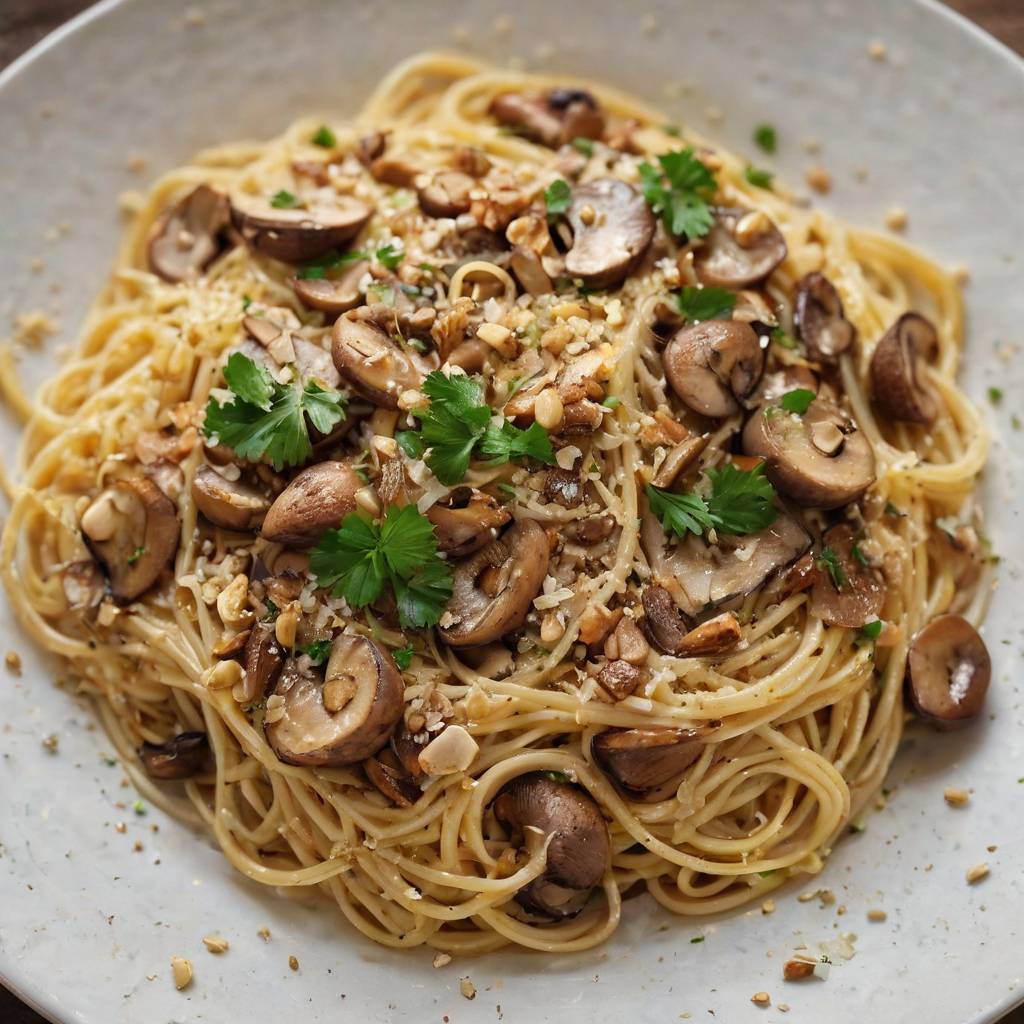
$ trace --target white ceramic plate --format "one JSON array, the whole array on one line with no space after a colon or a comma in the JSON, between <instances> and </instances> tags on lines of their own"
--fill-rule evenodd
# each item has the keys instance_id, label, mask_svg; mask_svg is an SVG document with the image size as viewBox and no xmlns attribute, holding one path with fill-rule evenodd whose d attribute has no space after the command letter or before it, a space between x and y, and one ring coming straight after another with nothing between
<instances>
[{"instance_id":1,"label":"white ceramic plate","mask_svg":"<svg viewBox=\"0 0 1024 1024\"><path fill-rule=\"evenodd\" d=\"M780 892L772 916L754 910L709 921L670 920L645 899L630 904L622 929L605 948L569 959L508 953L433 970L427 951L397 956L355 937L337 914L286 901L239 878L204 840L154 812L138 818L88 709L52 685L56 670L20 642L5 606L0 612L1 635L26 658L23 678L0 677L5 702L0 744L0 977L54 1020L88 1023L245 1020L482 1021L643 1021L756 1019L750 996L761 989L792 1006L794 1021L922 1020L935 1024L991 1021L1024 997L1024 860L1024 740L1020 691L1012 673L1021 645L1020 463L1008 419L1023 395L1020 360L998 360L994 344L1020 340L1024 313L1021 273L1024 63L930 0L645 0L640 4L517 0L507 31L494 19L511 8L498 0L449 3L199 0L186 9L175 0L111 0L75 20L0 76L0 273L7 313L42 307L59 315L60 337L22 359L25 379L34 387L47 375L105 276L119 234L115 196L217 141L272 135L300 113L352 111L381 73L408 53L465 39L472 53L592 74L665 104L672 113L748 152L753 124L773 121L782 141L775 168L796 184L811 161L800 140L817 136L836 184L825 205L854 220L877 224L894 202L910 210L910 238L942 259L970 266L967 384L978 401L997 383L1007 396L992 417L1001 433L986 480L992 532L1005 567L986 633L996 666L988 720L957 736L911 733L897 761L895 795L864 833L842 842L817 885L832 887L847 913L798 900L796 886ZM855 933L856 958L838 963L825 983L783 984L780 965L795 944L832 938ZM178 994L168 975L171 955L191 956L197 968L193 987ZM941 798L945 784L973 788L970 807L950 811ZM212 931L230 938L230 953L213 958L200 943ZM964 871L981 860L992 865L989 879L968 887ZM142 178L126 169L133 153L149 160ZM17 428L0 423L4 453L11 452ZM478 988L473 1003L458 994L463 975ZM867 56L875 38L887 43L886 61ZM719 127L705 121L709 103L727 115ZM59 754L46 753L40 740L58 733ZM693 89L671 102L672 84L689 81ZM871 906L887 910L885 923L866 922ZM785 1020L773 1006L760 1020Z\"/></svg>"}]
</instances>

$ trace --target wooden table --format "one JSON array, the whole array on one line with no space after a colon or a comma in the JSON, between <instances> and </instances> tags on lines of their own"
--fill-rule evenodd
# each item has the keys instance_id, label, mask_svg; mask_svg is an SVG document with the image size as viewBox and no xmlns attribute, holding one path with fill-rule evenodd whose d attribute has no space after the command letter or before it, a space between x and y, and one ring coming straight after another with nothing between
<instances>
[{"instance_id":1,"label":"wooden table","mask_svg":"<svg viewBox=\"0 0 1024 1024\"><path fill-rule=\"evenodd\" d=\"M59 25L89 5L91 0L0 0L4 4L0 11L0 68L5 66L21 53ZM949 5L971 18L992 34L1024 55L1024 0L947 0ZM5 1024L44 1024L43 1020L0 986L0 1023ZM1024 1024L1024 1006L1004 1019L1003 1024Z\"/></svg>"}]
</instances>

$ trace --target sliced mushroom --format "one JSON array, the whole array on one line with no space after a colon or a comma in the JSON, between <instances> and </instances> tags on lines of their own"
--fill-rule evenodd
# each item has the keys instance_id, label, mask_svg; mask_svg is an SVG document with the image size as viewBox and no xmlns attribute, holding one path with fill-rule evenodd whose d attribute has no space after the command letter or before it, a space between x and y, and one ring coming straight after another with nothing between
<instances>
[{"instance_id":1,"label":"sliced mushroom","mask_svg":"<svg viewBox=\"0 0 1024 1024\"><path fill-rule=\"evenodd\" d=\"M690 623L667 589L656 584L648 584L640 595L645 615L640 624L651 642L665 653L674 654L681 649L683 639L690 632Z\"/></svg>"},{"instance_id":2,"label":"sliced mushroom","mask_svg":"<svg viewBox=\"0 0 1024 1024\"><path fill-rule=\"evenodd\" d=\"M583 502L585 495L585 483L580 472L576 470L569 470L553 467L544 473L543 496L546 502L555 503L569 509L578 507Z\"/></svg>"},{"instance_id":3,"label":"sliced mushroom","mask_svg":"<svg viewBox=\"0 0 1024 1024\"><path fill-rule=\"evenodd\" d=\"M567 216L573 231L573 246L565 255L565 270L570 277L582 279L587 287L601 289L614 287L620 284L642 259L653 239L656 222L649 205L635 188L619 179L609 177L597 179L574 189Z\"/></svg>"},{"instance_id":4,"label":"sliced mushroom","mask_svg":"<svg viewBox=\"0 0 1024 1024\"><path fill-rule=\"evenodd\" d=\"M421 795L421 791L410 776L398 769L374 757L368 757L363 766L367 776L376 788L393 803L400 807L407 808L413 806Z\"/></svg>"},{"instance_id":5,"label":"sliced mushroom","mask_svg":"<svg viewBox=\"0 0 1024 1024\"><path fill-rule=\"evenodd\" d=\"M81 525L83 535L92 553L108 576L113 597L123 603L134 600L155 583L163 570L171 563L177 550L180 532L175 506L147 476L134 476L117 481L101 493L83 513Z\"/></svg>"},{"instance_id":6,"label":"sliced mushroom","mask_svg":"<svg viewBox=\"0 0 1024 1024\"><path fill-rule=\"evenodd\" d=\"M860 628L870 621L877 619L884 603L885 589L872 569L854 555L856 536L853 529L844 523L827 530L822 539L822 544L832 552L840 568L840 579L838 583L829 571L820 571L812 587L809 608L810 613L830 624L851 628Z\"/></svg>"},{"instance_id":7,"label":"sliced mushroom","mask_svg":"<svg viewBox=\"0 0 1024 1024\"><path fill-rule=\"evenodd\" d=\"M818 394L820 386L818 379L809 368L798 364L764 375L754 395L758 404L777 404L781 397L794 390L808 390ZM830 397L824 394L823 397Z\"/></svg>"},{"instance_id":8,"label":"sliced mushroom","mask_svg":"<svg viewBox=\"0 0 1024 1024\"><path fill-rule=\"evenodd\" d=\"M525 908L553 919L569 918L582 910L594 886L598 885L610 865L610 843L607 827L599 806L584 790L567 782L557 781L542 772L534 772L518 777L505 786L494 802L493 809L498 820L516 830L535 829L548 838L546 868L542 875L517 892L515 899Z\"/></svg>"},{"instance_id":9,"label":"sliced mushroom","mask_svg":"<svg viewBox=\"0 0 1024 1024\"><path fill-rule=\"evenodd\" d=\"M172 282L191 281L198 277L224 249L223 236L230 223L230 208L226 195L206 185L200 185L182 199L158 220L148 243L147 255L150 268L163 279Z\"/></svg>"},{"instance_id":10,"label":"sliced mushroom","mask_svg":"<svg viewBox=\"0 0 1024 1024\"><path fill-rule=\"evenodd\" d=\"M276 499L266 514L261 532L265 539L288 546L305 547L314 545L327 530L338 527L344 518L356 508L355 494L365 485L349 462L326 461L311 466L299 473Z\"/></svg>"},{"instance_id":11,"label":"sliced mushroom","mask_svg":"<svg viewBox=\"0 0 1024 1024\"><path fill-rule=\"evenodd\" d=\"M611 535L617 524L613 516L609 515L589 517L581 521L577 521L576 532L576 539L582 544L590 546L605 540Z\"/></svg>"},{"instance_id":12,"label":"sliced mushroom","mask_svg":"<svg viewBox=\"0 0 1024 1024\"><path fill-rule=\"evenodd\" d=\"M470 647L488 643L521 626L530 610L533 600L540 591L549 563L549 544L544 529L535 520L524 520L515 524L508 532L455 567L452 596L448 604L448 613L454 620L450 625L441 627L440 634L446 643L454 647Z\"/></svg>"},{"instance_id":13,"label":"sliced mushroom","mask_svg":"<svg viewBox=\"0 0 1024 1024\"><path fill-rule=\"evenodd\" d=\"M246 705L263 698L271 687L275 686L281 674L284 663L284 650L277 640L274 626L262 621L256 624L251 630L243 652L242 663L245 672L236 698L241 704Z\"/></svg>"},{"instance_id":14,"label":"sliced mushroom","mask_svg":"<svg viewBox=\"0 0 1024 1024\"><path fill-rule=\"evenodd\" d=\"M655 487L666 489L672 487L698 460L710 441L710 434L691 436L675 445L668 453L660 466L652 482Z\"/></svg>"},{"instance_id":15,"label":"sliced mushroom","mask_svg":"<svg viewBox=\"0 0 1024 1024\"><path fill-rule=\"evenodd\" d=\"M797 285L794 319L797 329L810 357L817 361L831 363L836 361L837 357L850 348L856 337L856 329L845 317L841 299L836 289L824 275L814 272L801 278Z\"/></svg>"},{"instance_id":16,"label":"sliced mushroom","mask_svg":"<svg viewBox=\"0 0 1024 1024\"><path fill-rule=\"evenodd\" d=\"M692 616L755 590L774 573L787 567L810 547L811 539L806 530L791 516L783 511L767 529L745 536L718 535L718 545L710 545L700 538L689 536L669 549L660 522L646 509L642 520L641 539L651 567L662 586L670 590L675 602L687 616ZM663 646L657 635L652 633L653 641Z\"/></svg>"},{"instance_id":17,"label":"sliced mushroom","mask_svg":"<svg viewBox=\"0 0 1024 1024\"><path fill-rule=\"evenodd\" d=\"M308 278L296 278L292 280L292 288L298 298L306 305L330 314L340 314L358 306L364 300L359 285L370 265L366 260L360 260L349 265L338 277Z\"/></svg>"},{"instance_id":18,"label":"sliced mushroom","mask_svg":"<svg viewBox=\"0 0 1024 1024\"><path fill-rule=\"evenodd\" d=\"M398 406L398 399L404 391L418 388L423 379L410 358L369 315L368 306L339 317L334 326L332 352L334 363L341 375L364 397L379 406L395 410Z\"/></svg>"},{"instance_id":19,"label":"sliced mushroom","mask_svg":"<svg viewBox=\"0 0 1024 1024\"><path fill-rule=\"evenodd\" d=\"M474 488L458 487L445 499L432 505L425 514L433 525L439 550L454 558L464 557L477 551L497 538L500 528L510 521L511 513L500 505L495 498Z\"/></svg>"},{"instance_id":20,"label":"sliced mushroom","mask_svg":"<svg viewBox=\"0 0 1024 1024\"><path fill-rule=\"evenodd\" d=\"M243 320L243 326L249 336L265 350L266 357L258 360L264 362L274 374L282 363L293 364L301 382L313 381L327 388L338 388L341 383L341 376L334 365L331 354L316 343L294 333L291 326L274 322L265 317L246 316ZM239 350L253 358L251 350L246 350L244 342Z\"/></svg>"},{"instance_id":21,"label":"sliced mushroom","mask_svg":"<svg viewBox=\"0 0 1024 1024\"><path fill-rule=\"evenodd\" d=\"M198 731L189 731L178 734L162 744L144 742L138 752L148 777L161 781L185 779L198 774L202 769L207 758L209 748L206 733Z\"/></svg>"},{"instance_id":22,"label":"sliced mushroom","mask_svg":"<svg viewBox=\"0 0 1024 1024\"><path fill-rule=\"evenodd\" d=\"M454 218L469 211L471 203L471 191L478 186L476 181L467 174L457 170L444 170L436 173L418 191L419 204L423 212L429 216L437 218Z\"/></svg>"},{"instance_id":23,"label":"sliced mushroom","mask_svg":"<svg viewBox=\"0 0 1024 1024\"><path fill-rule=\"evenodd\" d=\"M712 618L695 627L683 637L678 648L674 653L682 657L696 657L716 655L731 649L742 639L742 632L739 622L733 612L729 611Z\"/></svg>"},{"instance_id":24,"label":"sliced mushroom","mask_svg":"<svg viewBox=\"0 0 1024 1024\"><path fill-rule=\"evenodd\" d=\"M741 208L721 207L716 209L714 223L695 254L694 267L701 282L713 286L736 289L745 288L764 279L786 258L787 248L784 238L776 226L762 213Z\"/></svg>"},{"instance_id":25,"label":"sliced mushroom","mask_svg":"<svg viewBox=\"0 0 1024 1024\"><path fill-rule=\"evenodd\" d=\"M691 408L702 415L719 418L739 412L741 403L751 395L763 373L765 357L757 335L749 325L741 322L712 320L681 328L666 345L662 358L667 380L678 396Z\"/></svg>"},{"instance_id":26,"label":"sliced mushroom","mask_svg":"<svg viewBox=\"0 0 1024 1024\"><path fill-rule=\"evenodd\" d=\"M257 252L288 263L298 263L316 259L336 248L341 248L358 234L374 213L368 204L351 196L339 195L328 205L319 205L304 209L278 209L249 197L232 199L231 210L232 221L246 243Z\"/></svg>"},{"instance_id":27,"label":"sliced mushroom","mask_svg":"<svg viewBox=\"0 0 1024 1024\"><path fill-rule=\"evenodd\" d=\"M628 794L641 797L649 797L666 784L679 779L686 769L698 759L718 723L696 729L668 728L652 728L610 729L597 735L593 740L592 749L595 758L600 765Z\"/></svg>"},{"instance_id":28,"label":"sliced mushroom","mask_svg":"<svg viewBox=\"0 0 1024 1024\"><path fill-rule=\"evenodd\" d=\"M742 435L744 453L766 459L766 476L778 488L804 507L830 509L839 507L859 498L875 480L875 457L870 443L851 420L829 398L817 397L802 416L786 412L774 404L762 405L748 420Z\"/></svg>"},{"instance_id":29,"label":"sliced mushroom","mask_svg":"<svg viewBox=\"0 0 1024 1024\"><path fill-rule=\"evenodd\" d=\"M416 742L407 730L403 729L395 731L390 740L391 749L405 773L416 783L420 782L427 776L419 761L419 754L423 749L423 745Z\"/></svg>"},{"instance_id":30,"label":"sliced mushroom","mask_svg":"<svg viewBox=\"0 0 1024 1024\"><path fill-rule=\"evenodd\" d=\"M366 637L341 633L333 642L324 681L301 675L290 665L282 674L275 689L284 699L284 715L266 727L267 738L278 757L286 763L311 766L338 767L358 763L375 754L384 746L402 715L404 702L404 686L401 676L390 655Z\"/></svg>"},{"instance_id":31,"label":"sliced mushroom","mask_svg":"<svg viewBox=\"0 0 1024 1024\"><path fill-rule=\"evenodd\" d=\"M510 266L521 287L532 296L548 294L554 291L554 287L550 277L544 268L541 258L534 250L524 246L518 246L513 249L509 259Z\"/></svg>"},{"instance_id":32,"label":"sliced mushroom","mask_svg":"<svg viewBox=\"0 0 1024 1024\"><path fill-rule=\"evenodd\" d=\"M604 127L604 117L595 98L585 90L557 88L547 94L508 92L497 94L491 103L490 112L498 121L513 128L527 137L553 149L570 142L577 137L597 139L601 137Z\"/></svg>"},{"instance_id":33,"label":"sliced mushroom","mask_svg":"<svg viewBox=\"0 0 1024 1024\"><path fill-rule=\"evenodd\" d=\"M927 379L924 368L927 359L931 357L938 345L937 331L930 321L916 313L905 313L893 324L879 341L873 354L870 366L871 398L878 410L891 419L926 425L932 424L938 414L940 399L934 388Z\"/></svg>"},{"instance_id":34,"label":"sliced mushroom","mask_svg":"<svg viewBox=\"0 0 1024 1024\"><path fill-rule=\"evenodd\" d=\"M910 647L907 666L907 687L911 702L916 712L936 727L948 729L964 726L982 711L991 677L991 661L985 643L967 620L957 615L948 614L938 617L916 635Z\"/></svg>"},{"instance_id":35,"label":"sliced mushroom","mask_svg":"<svg viewBox=\"0 0 1024 1024\"><path fill-rule=\"evenodd\" d=\"M199 511L213 524L227 529L241 531L257 529L270 506L270 502L266 495L242 480L229 480L208 464L203 464L197 470L191 486L192 498Z\"/></svg>"}]
</instances>

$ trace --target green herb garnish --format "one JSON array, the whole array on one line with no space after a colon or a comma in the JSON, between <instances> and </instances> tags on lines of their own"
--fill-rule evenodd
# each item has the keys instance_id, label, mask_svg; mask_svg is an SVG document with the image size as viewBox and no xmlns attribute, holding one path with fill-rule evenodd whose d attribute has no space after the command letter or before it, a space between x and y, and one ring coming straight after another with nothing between
<instances>
[{"instance_id":1,"label":"green herb garnish","mask_svg":"<svg viewBox=\"0 0 1024 1024\"><path fill-rule=\"evenodd\" d=\"M140 546L135 549L127 559L128 564L134 566L139 560L145 552L145 546Z\"/></svg>"},{"instance_id":2,"label":"green herb garnish","mask_svg":"<svg viewBox=\"0 0 1024 1024\"><path fill-rule=\"evenodd\" d=\"M876 640L880 636L884 623L877 619L865 624L861 629L863 635L872 640Z\"/></svg>"},{"instance_id":3,"label":"green herb garnish","mask_svg":"<svg viewBox=\"0 0 1024 1024\"><path fill-rule=\"evenodd\" d=\"M571 201L571 189L568 183L562 179L555 179L545 190L544 195L548 217L552 218L565 213L568 209Z\"/></svg>"},{"instance_id":4,"label":"green herb garnish","mask_svg":"<svg viewBox=\"0 0 1024 1024\"><path fill-rule=\"evenodd\" d=\"M756 187L764 189L771 189L773 184L774 176L773 172L748 165L744 172L745 179L750 184Z\"/></svg>"},{"instance_id":5,"label":"green herb garnish","mask_svg":"<svg viewBox=\"0 0 1024 1024\"><path fill-rule=\"evenodd\" d=\"M840 589L847 585L848 581L846 573L836 552L826 545L821 551L815 563L818 568L828 572L836 589Z\"/></svg>"},{"instance_id":6,"label":"green herb garnish","mask_svg":"<svg viewBox=\"0 0 1024 1024\"><path fill-rule=\"evenodd\" d=\"M593 155L594 149L594 145L593 140L583 137L577 137L572 140L571 145L579 152L589 157Z\"/></svg>"},{"instance_id":7,"label":"green herb garnish","mask_svg":"<svg viewBox=\"0 0 1024 1024\"><path fill-rule=\"evenodd\" d=\"M817 396L813 390L799 388L790 391L781 396L779 404L784 411L801 416L805 414Z\"/></svg>"},{"instance_id":8,"label":"green herb garnish","mask_svg":"<svg viewBox=\"0 0 1024 1024\"><path fill-rule=\"evenodd\" d=\"M773 341L781 347L788 350L792 350L797 347L797 343L796 339L781 327L776 327L771 330L770 336Z\"/></svg>"},{"instance_id":9,"label":"green herb garnish","mask_svg":"<svg viewBox=\"0 0 1024 1024\"><path fill-rule=\"evenodd\" d=\"M299 201L297 197L287 190L282 189L273 195L270 201L271 206L278 209L290 209L299 206Z\"/></svg>"},{"instance_id":10,"label":"green herb garnish","mask_svg":"<svg viewBox=\"0 0 1024 1024\"><path fill-rule=\"evenodd\" d=\"M1003 399L1003 392L999 387L988 387L987 393L990 403L994 406L999 406Z\"/></svg>"},{"instance_id":11,"label":"green herb garnish","mask_svg":"<svg viewBox=\"0 0 1024 1024\"><path fill-rule=\"evenodd\" d=\"M404 671L408 668L415 652L412 644L405 647L391 650L392 657L399 669Z\"/></svg>"},{"instance_id":12,"label":"green herb garnish","mask_svg":"<svg viewBox=\"0 0 1024 1024\"><path fill-rule=\"evenodd\" d=\"M684 235L691 239L703 237L710 229L714 220L708 203L716 189L715 179L709 168L695 156L692 147L657 156L659 168L645 162L639 168L643 195L654 212L661 216L666 228L675 236Z\"/></svg>"},{"instance_id":13,"label":"green herb garnish","mask_svg":"<svg viewBox=\"0 0 1024 1024\"><path fill-rule=\"evenodd\" d=\"M311 140L313 144L326 148L334 148L337 144L337 139L333 131L327 125L321 125L313 136Z\"/></svg>"},{"instance_id":14,"label":"green herb garnish","mask_svg":"<svg viewBox=\"0 0 1024 1024\"><path fill-rule=\"evenodd\" d=\"M777 144L777 135L775 127L766 123L757 126L754 130L753 135L753 139L756 145L763 151L767 153L772 154L776 152Z\"/></svg>"},{"instance_id":15,"label":"green herb garnish","mask_svg":"<svg viewBox=\"0 0 1024 1024\"><path fill-rule=\"evenodd\" d=\"M297 647L297 650L308 657L314 665L318 666L324 663L330 655L331 648L332 644L330 640L322 639L311 642L310 644Z\"/></svg>"},{"instance_id":16,"label":"green herb garnish","mask_svg":"<svg viewBox=\"0 0 1024 1024\"><path fill-rule=\"evenodd\" d=\"M708 286L701 287L685 286L676 296L676 302L679 312L687 322L699 322L728 317L736 306L737 294L724 289Z\"/></svg>"}]
</instances>

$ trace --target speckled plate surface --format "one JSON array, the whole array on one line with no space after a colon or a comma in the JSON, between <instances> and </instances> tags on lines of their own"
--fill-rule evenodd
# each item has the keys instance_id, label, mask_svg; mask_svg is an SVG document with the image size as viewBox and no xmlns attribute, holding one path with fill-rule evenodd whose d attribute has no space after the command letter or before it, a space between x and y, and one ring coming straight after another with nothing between
<instances>
[{"instance_id":1,"label":"speckled plate surface","mask_svg":"<svg viewBox=\"0 0 1024 1024\"><path fill-rule=\"evenodd\" d=\"M352 111L382 71L416 49L460 46L485 57L588 73L637 92L743 152L758 121L777 124L782 145L773 167L796 184L811 161L800 140L816 136L836 184L824 205L847 218L877 224L893 202L908 208L911 239L943 260L971 267L966 385L979 402L994 383L1006 396L992 415L998 438L985 485L993 537L1005 567L986 631L996 667L987 720L957 736L912 732L899 752L890 804L840 845L822 877L802 887L834 889L837 903L798 902L795 884L777 893L774 914L751 911L700 921L669 919L644 898L630 903L621 930L605 948L570 958L507 953L433 969L428 951L393 955L354 935L335 912L285 900L240 878L204 839L154 812L136 817L119 769L103 761L109 747L86 707L52 684L57 671L20 639L5 604L0 610L3 645L19 649L25 662L21 679L0 673L4 710L0 739L0 977L50 1018L84 1024L300 1020L385 1022L602 1021L740 1020L989 1022L1024 998L1024 784L1024 729L1017 661L1021 654L1021 462L1010 418L1024 394L1021 361L998 359L995 344L1019 341L1024 317L1021 273L1024 63L930 0L646 0L639 5L539 0L369 4L338 0L197 0L187 9L175 0L125 0L99 4L0 75L0 273L3 314L43 307L58 317L61 334L22 358L23 377L33 388L49 373L106 274L120 228L115 198L208 144L275 133L299 113ZM855 958L838 960L827 981L784 985L780 965L795 944L835 939L854 934ZM174 991L168 966L172 954L193 959L196 980L185 993ZM941 797L946 784L973 789L970 806L949 810ZM212 931L230 939L230 953L213 958L200 943ZM990 878L969 887L964 872L980 860L991 864ZM8 459L18 430L4 417L0 435ZM459 994L459 978L469 976L478 991L472 1003ZM770 1010L750 1004L758 990L772 995ZM134 153L148 160L142 175L127 170ZM875 39L886 43L886 60L867 55ZM40 744L52 732L60 738L55 755ZM885 922L868 923L869 907L887 911ZM722 124L707 123L711 104L725 115Z\"/></svg>"}]
</instances>

